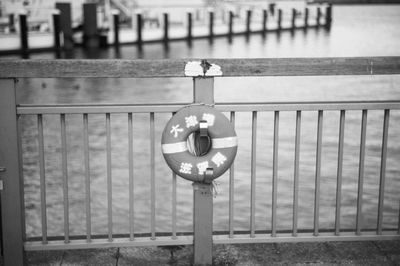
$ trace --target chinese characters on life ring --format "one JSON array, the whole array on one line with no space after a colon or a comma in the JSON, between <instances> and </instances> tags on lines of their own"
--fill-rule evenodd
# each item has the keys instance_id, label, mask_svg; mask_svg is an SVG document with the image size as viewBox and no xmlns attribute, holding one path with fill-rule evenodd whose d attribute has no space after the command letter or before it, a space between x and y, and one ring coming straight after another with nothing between
<instances>
[{"instance_id":1,"label":"chinese characters on life ring","mask_svg":"<svg viewBox=\"0 0 400 266\"><path fill-rule=\"evenodd\" d=\"M211 107L206 105L192 105L180 109L169 121L164 129L162 136L162 152L165 159L170 168L178 175L188 180L199 182L204 182L206 173L208 169L212 169L211 181L220 176L229 169L236 155L238 143L235 131L231 123L222 113ZM206 126L208 136L211 142L210 148L207 153L200 156L196 156L188 151L187 138L194 132L198 132Z\"/></svg>"}]
</instances>

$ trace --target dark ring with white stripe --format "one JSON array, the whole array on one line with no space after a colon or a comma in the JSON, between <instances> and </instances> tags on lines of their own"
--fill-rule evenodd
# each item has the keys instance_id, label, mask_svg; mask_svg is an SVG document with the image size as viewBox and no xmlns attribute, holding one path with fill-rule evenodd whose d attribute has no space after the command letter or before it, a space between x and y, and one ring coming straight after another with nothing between
<instances>
[{"instance_id":1,"label":"dark ring with white stripe","mask_svg":"<svg viewBox=\"0 0 400 266\"><path fill-rule=\"evenodd\" d=\"M235 158L237 151L238 142L236 133L231 123L222 113L211 107L206 105L192 105L180 109L169 121L165 127L162 136L162 149L163 155L169 167L178 175L188 180L199 182L203 182L205 178L205 174L206 170L212 168L212 179L219 177L229 169ZM187 142L188 137L193 133L204 129L207 125L207 133L211 143L210 148L207 153L200 156L196 156L189 152Z\"/></svg>"}]
</instances>

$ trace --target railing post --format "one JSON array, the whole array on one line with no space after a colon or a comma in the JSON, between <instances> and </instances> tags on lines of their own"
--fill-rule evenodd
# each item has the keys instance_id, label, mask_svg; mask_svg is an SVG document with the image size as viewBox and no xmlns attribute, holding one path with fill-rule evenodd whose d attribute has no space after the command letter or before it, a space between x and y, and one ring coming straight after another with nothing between
<instances>
[{"instance_id":1,"label":"railing post","mask_svg":"<svg viewBox=\"0 0 400 266\"><path fill-rule=\"evenodd\" d=\"M97 24L97 4L95 3L84 3L83 6L83 43L86 48L92 48L97 47L99 46L99 42Z\"/></svg>"},{"instance_id":2,"label":"railing post","mask_svg":"<svg viewBox=\"0 0 400 266\"><path fill-rule=\"evenodd\" d=\"M232 39L233 31L233 25L234 15L233 11L229 11L229 20L228 24L229 22L228 31L228 37L230 41Z\"/></svg>"},{"instance_id":3,"label":"railing post","mask_svg":"<svg viewBox=\"0 0 400 266\"><path fill-rule=\"evenodd\" d=\"M248 38L251 32L251 16L252 12L251 10L247 10L246 15L246 35Z\"/></svg>"},{"instance_id":4,"label":"railing post","mask_svg":"<svg viewBox=\"0 0 400 266\"><path fill-rule=\"evenodd\" d=\"M326 7L325 20L325 26L328 30L331 26L332 20L332 4L330 4Z\"/></svg>"},{"instance_id":5,"label":"railing post","mask_svg":"<svg viewBox=\"0 0 400 266\"><path fill-rule=\"evenodd\" d=\"M321 14L322 15L320 7L317 7L316 23L316 25L318 28L321 24L320 23Z\"/></svg>"},{"instance_id":6,"label":"railing post","mask_svg":"<svg viewBox=\"0 0 400 266\"><path fill-rule=\"evenodd\" d=\"M265 37L265 36L267 29L268 13L266 9L264 9L263 12L262 27L262 33L264 37Z\"/></svg>"},{"instance_id":7,"label":"railing post","mask_svg":"<svg viewBox=\"0 0 400 266\"><path fill-rule=\"evenodd\" d=\"M213 207L212 184L207 183L193 182L194 207L193 216L194 248L194 265L211 265L212 261L212 233L213 211ZM197 103L214 104L214 77L205 78L199 77L194 79L194 102Z\"/></svg>"},{"instance_id":8,"label":"railing post","mask_svg":"<svg viewBox=\"0 0 400 266\"><path fill-rule=\"evenodd\" d=\"M20 175L20 161L18 143L17 114L16 113L16 100L15 83L13 79L0 79L0 86L2 93L0 100L0 167L4 169L0 174L1 181L3 182L3 188L1 191L1 209L3 240L2 246L3 250L4 266L13 265L24 265L24 260L23 239L24 235L23 224L24 224L23 215L23 205L22 178Z\"/></svg>"}]
</instances>

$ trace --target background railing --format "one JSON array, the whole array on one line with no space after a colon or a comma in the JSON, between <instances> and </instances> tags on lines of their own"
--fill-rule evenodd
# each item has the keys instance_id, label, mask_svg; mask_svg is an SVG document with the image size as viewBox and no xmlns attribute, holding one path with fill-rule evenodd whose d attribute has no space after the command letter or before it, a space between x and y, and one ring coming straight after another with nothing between
<instances>
[{"instance_id":1,"label":"background railing","mask_svg":"<svg viewBox=\"0 0 400 266\"><path fill-rule=\"evenodd\" d=\"M6 169L0 174L5 188L1 191L4 257L6 265L22 263L23 250L87 248L119 246L170 245L183 245L196 243L196 226L204 226L212 230L212 209L205 214L211 216L207 225L195 225L193 231L180 231L177 227L178 220L177 211L177 176L173 174L168 186L171 190L171 231L158 231L156 227L157 202L156 197L156 158L159 154L156 133L164 127L166 119L182 107L191 103L151 104L45 104L36 105L16 104L16 78L57 78L74 77L97 78L155 78L178 77L194 78L194 102L213 104L235 124L238 113L247 113L251 116L250 152L250 199L249 228L245 230L235 230L235 217L242 215L235 212L235 166L231 167L229 174L228 197L228 231L214 231L212 243L236 243L389 239L400 238L400 218L397 214L397 226L388 227L383 225L384 213L385 187L395 185L386 183L386 163L388 159L388 132L393 118L397 122L400 100L380 101L245 103L214 103L214 75L225 77L266 76L373 75L400 74L400 57L375 57L370 58L225 59L211 59L206 61L221 67L222 73L209 74L191 77L185 76L185 66L190 60L0 60L1 111L0 120L0 166ZM24 183L22 164L23 148L21 134L22 126L20 121L25 117L35 118L38 148L38 170L40 182L40 236L26 236L25 226ZM93 234L92 226L94 222L91 215L91 187L89 124L92 115L98 115L105 122L106 188L107 234ZM44 117L56 117L59 122L61 163L59 171L62 177L62 190L63 234L48 236L49 222L47 212L49 201L46 197L46 187ZM125 217L129 222L129 230L123 233L115 233L113 217L113 181L116 177L112 171L112 126L114 113L124 117L128 130L125 142L128 146L128 212ZM361 130L358 163L356 214L355 228L341 227L343 170L346 115L354 110L361 114ZM278 187L279 131L280 119L283 112L292 112L295 116L294 138L293 185L287 188L294 192L291 207L292 222L289 230L279 228L277 212ZM376 228L372 229L363 225L363 215L370 210L363 210L364 169L366 165L365 153L368 115L371 111L382 113L382 134L380 150L379 193ZM339 115L335 202L335 219L333 228L320 227L321 200L325 197L321 192L321 177L324 115L328 112L334 112ZM81 121L82 131L84 198L85 227L85 234L70 233L70 210L69 197L71 174L68 165L67 116L77 117ZM317 114L315 173L312 184L314 192L312 226L304 228L299 227L299 185L307 182L299 178L303 114L310 112ZM266 113L273 113L271 201L271 208L264 211L270 214L270 225L261 230L257 223L257 164L264 163L257 159L259 117ZM148 232L136 232L135 225L134 179L138 178L134 173L134 164L145 163L135 158L133 145L136 126L135 118L136 114L146 114L145 125L148 129L149 142L140 146L149 153L149 201ZM194 200L194 221L198 217ZM242 142L239 134L239 150ZM165 119L157 122L160 115Z\"/></svg>"}]
</instances>

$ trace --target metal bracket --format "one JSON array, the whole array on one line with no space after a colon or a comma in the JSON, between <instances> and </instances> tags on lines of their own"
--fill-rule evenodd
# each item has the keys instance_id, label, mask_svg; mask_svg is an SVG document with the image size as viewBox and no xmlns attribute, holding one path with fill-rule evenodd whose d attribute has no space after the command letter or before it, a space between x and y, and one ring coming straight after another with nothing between
<instances>
[{"instance_id":1,"label":"metal bracket","mask_svg":"<svg viewBox=\"0 0 400 266\"><path fill-rule=\"evenodd\" d=\"M212 183L213 179L213 168L207 168L205 172L204 173L204 177L203 182L207 184L208 184Z\"/></svg>"}]
</instances>

